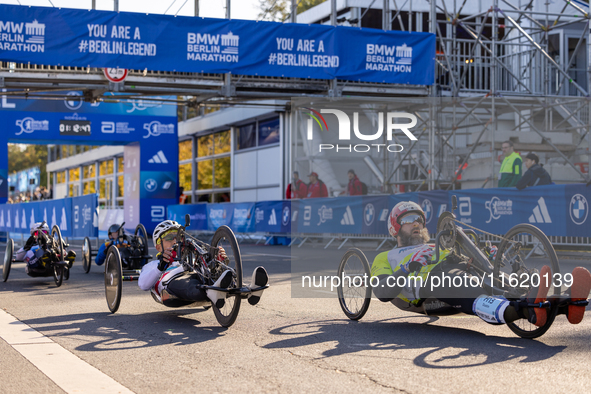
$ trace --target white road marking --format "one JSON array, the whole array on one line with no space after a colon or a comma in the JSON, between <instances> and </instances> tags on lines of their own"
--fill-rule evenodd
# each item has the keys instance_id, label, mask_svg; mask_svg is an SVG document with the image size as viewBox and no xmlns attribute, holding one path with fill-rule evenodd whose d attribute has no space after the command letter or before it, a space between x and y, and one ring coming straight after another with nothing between
<instances>
[{"instance_id":1,"label":"white road marking","mask_svg":"<svg viewBox=\"0 0 591 394\"><path fill-rule=\"evenodd\" d=\"M27 325L21 322L5 311L0 310L0 337L10 345L63 390L68 393L134 393L99 370L82 360L53 341Z\"/></svg>"}]
</instances>

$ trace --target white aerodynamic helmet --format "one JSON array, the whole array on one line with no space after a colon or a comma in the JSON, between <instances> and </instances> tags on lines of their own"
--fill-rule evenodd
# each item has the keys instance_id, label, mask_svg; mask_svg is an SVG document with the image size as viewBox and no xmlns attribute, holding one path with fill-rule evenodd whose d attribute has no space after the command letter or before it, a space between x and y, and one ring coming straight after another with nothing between
<instances>
[{"instance_id":1,"label":"white aerodynamic helmet","mask_svg":"<svg viewBox=\"0 0 591 394\"><path fill-rule=\"evenodd\" d=\"M172 229L177 228L177 229L181 227L181 226L178 222L171 220L165 220L157 225L153 233L153 240L154 246L156 246L158 238L163 234L169 230Z\"/></svg>"},{"instance_id":2,"label":"white aerodynamic helmet","mask_svg":"<svg viewBox=\"0 0 591 394\"><path fill-rule=\"evenodd\" d=\"M48 235L49 232L49 228L46 222L36 222L30 229L30 234L32 235L38 230L45 230Z\"/></svg>"}]
</instances>

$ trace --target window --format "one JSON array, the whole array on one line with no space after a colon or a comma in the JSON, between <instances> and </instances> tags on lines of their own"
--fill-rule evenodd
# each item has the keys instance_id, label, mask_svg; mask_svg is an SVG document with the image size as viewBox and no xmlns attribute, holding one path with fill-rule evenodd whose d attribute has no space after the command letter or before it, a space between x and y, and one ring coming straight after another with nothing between
<instances>
[{"instance_id":1,"label":"window","mask_svg":"<svg viewBox=\"0 0 591 394\"><path fill-rule=\"evenodd\" d=\"M197 163L197 172L198 180L197 189L213 189L213 160L202 160Z\"/></svg>"},{"instance_id":2,"label":"window","mask_svg":"<svg viewBox=\"0 0 591 394\"><path fill-rule=\"evenodd\" d=\"M66 182L66 173L65 171L61 171L56 173L57 184L61 184Z\"/></svg>"},{"instance_id":3,"label":"window","mask_svg":"<svg viewBox=\"0 0 591 394\"><path fill-rule=\"evenodd\" d=\"M119 173L123 173L124 171L124 158L122 157L117 157L117 172Z\"/></svg>"},{"instance_id":4,"label":"window","mask_svg":"<svg viewBox=\"0 0 591 394\"><path fill-rule=\"evenodd\" d=\"M95 181L87 181L83 183L83 193L84 195L91 194L96 194Z\"/></svg>"},{"instance_id":5,"label":"window","mask_svg":"<svg viewBox=\"0 0 591 394\"><path fill-rule=\"evenodd\" d=\"M277 116L276 118L259 121L249 124L243 126L237 127L237 136L236 149L238 150L279 143L280 134L279 119Z\"/></svg>"},{"instance_id":6,"label":"window","mask_svg":"<svg viewBox=\"0 0 591 394\"><path fill-rule=\"evenodd\" d=\"M231 149L231 137L230 130L220 132L214 134L214 151L216 155L223 153L230 153Z\"/></svg>"},{"instance_id":7,"label":"window","mask_svg":"<svg viewBox=\"0 0 591 394\"><path fill-rule=\"evenodd\" d=\"M259 132L258 145L260 146L267 145L279 142L279 117L271 120L259 123Z\"/></svg>"},{"instance_id":8,"label":"window","mask_svg":"<svg viewBox=\"0 0 591 394\"><path fill-rule=\"evenodd\" d=\"M198 157L204 157L213 155L214 152L213 147L213 136L212 134L204 136L198 137L197 141L198 145Z\"/></svg>"},{"instance_id":9,"label":"window","mask_svg":"<svg viewBox=\"0 0 591 394\"><path fill-rule=\"evenodd\" d=\"M79 176L80 175L79 168L75 168L73 169L69 169L69 180L70 182L77 181L80 179Z\"/></svg>"},{"instance_id":10,"label":"window","mask_svg":"<svg viewBox=\"0 0 591 394\"><path fill-rule=\"evenodd\" d=\"M231 161L231 157L224 157L222 158L216 158L214 161L215 176L214 181L214 188L230 188L230 179Z\"/></svg>"},{"instance_id":11,"label":"window","mask_svg":"<svg viewBox=\"0 0 591 394\"><path fill-rule=\"evenodd\" d=\"M106 179L102 178L100 179L99 180L99 199L105 199L107 198L106 183Z\"/></svg>"},{"instance_id":12,"label":"window","mask_svg":"<svg viewBox=\"0 0 591 394\"><path fill-rule=\"evenodd\" d=\"M83 167L83 179L95 178L95 165L93 164L86 166Z\"/></svg>"},{"instance_id":13,"label":"window","mask_svg":"<svg viewBox=\"0 0 591 394\"><path fill-rule=\"evenodd\" d=\"M124 197L124 175L120 175L118 176L117 177L117 197Z\"/></svg>"},{"instance_id":14,"label":"window","mask_svg":"<svg viewBox=\"0 0 591 394\"><path fill-rule=\"evenodd\" d=\"M183 164L179 165L179 186L184 188L185 191L189 191L192 190L192 164L190 163L185 163L187 164Z\"/></svg>"},{"instance_id":15,"label":"window","mask_svg":"<svg viewBox=\"0 0 591 394\"><path fill-rule=\"evenodd\" d=\"M255 147L256 145L256 123L252 123L247 125L241 126L236 129L237 133L237 150Z\"/></svg>"},{"instance_id":16,"label":"window","mask_svg":"<svg viewBox=\"0 0 591 394\"><path fill-rule=\"evenodd\" d=\"M188 160L192 159L192 140L187 140L179 142L179 161Z\"/></svg>"},{"instance_id":17,"label":"window","mask_svg":"<svg viewBox=\"0 0 591 394\"><path fill-rule=\"evenodd\" d=\"M107 160L99 163L99 174L100 176L113 174L113 160Z\"/></svg>"}]
</instances>

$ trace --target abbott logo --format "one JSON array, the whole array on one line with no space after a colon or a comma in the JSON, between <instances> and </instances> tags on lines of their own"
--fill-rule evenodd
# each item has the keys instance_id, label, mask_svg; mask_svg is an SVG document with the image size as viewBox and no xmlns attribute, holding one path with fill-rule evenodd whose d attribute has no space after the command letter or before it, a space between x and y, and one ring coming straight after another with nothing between
<instances>
[{"instance_id":1,"label":"abbott logo","mask_svg":"<svg viewBox=\"0 0 591 394\"><path fill-rule=\"evenodd\" d=\"M385 114L382 111L377 113L378 122L377 131L373 134L365 134L361 133L359 125L359 112L353 112L353 132L356 138L363 141L372 141L381 140L385 128L387 140L392 142L394 130L401 130L412 141L418 140L409 129L413 128L417 123L417 119L415 115L405 112L389 112ZM306 113L311 117L307 120L307 140L313 140L313 130L314 120L319 125L320 129L328 131L328 127L325 119L321 114L331 114L336 116L338 123L338 137L340 141L351 141L351 121L348 114L340 110L334 109L321 109L319 112L310 108L304 108L310 112ZM382 148L394 153L403 151L403 146L399 144L392 144L388 145L384 144L352 144L343 146L331 144L319 144L319 152L326 150L340 150L351 151L362 153L370 151L372 146L376 148L378 153ZM400 122L405 120L410 120L410 122Z\"/></svg>"},{"instance_id":2,"label":"abbott logo","mask_svg":"<svg viewBox=\"0 0 591 394\"><path fill-rule=\"evenodd\" d=\"M165 207L163 206L152 206L151 209L151 218L152 222L160 221L164 220L165 216Z\"/></svg>"},{"instance_id":3,"label":"abbott logo","mask_svg":"<svg viewBox=\"0 0 591 394\"><path fill-rule=\"evenodd\" d=\"M102 121L101 124L101 133L105 133L109 134L111 133L115 133L115 122L106 121Z\"/></svg>"}]
</instances>

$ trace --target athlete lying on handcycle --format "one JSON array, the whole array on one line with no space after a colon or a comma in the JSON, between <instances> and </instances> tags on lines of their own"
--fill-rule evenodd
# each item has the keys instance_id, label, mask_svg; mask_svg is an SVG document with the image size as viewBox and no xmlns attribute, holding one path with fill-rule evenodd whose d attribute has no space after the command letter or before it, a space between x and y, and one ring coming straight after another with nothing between
<instances>
[{"instance_id":1,"label":"athlete lying on handcycle","mask_svg":"<svg viewBox=\"0 0 591 394\"><path fill-rule=\"evenodd\" d=\"M46 222L37 222L30 229L30 236L23 247L18 250L15 255L15 261L22 261L26 262L25 272L30 276L46 276L47 264L51 261L52 251L52 239L49 235L49 228ZM75 261L76 253L71 249L63 259L71 265Z\"/></svg>"},{"instance_id":2,"label":"athlete lying on handcycle","mask_svg":"<svg viewBox=\"0 0 591 394\"><path fill-rule=\"evenodd\" d=\"M443 251L438 261L434 261L434 245L428 244L429 236L425 227L425 214L419 205L413 202L401 202L394 207L390 214L388 222L389 233L397 239L397 247L376 257L371 268L371 275L379 279L377 286L372 286L375 296L383 302L391 302L400 309L415 312L424 312L420 305L429 298L438 300L439 311L430 310L433 315L446 309L477 316L490 324L508 324L521 319L526 319L531 323L539 327L544 326L549 318L547 296L551 282L540 280L538 286L532 286L526 297L508 299L503 296L491 296L483 288L473 285L470 261L464 261L455 254ZM588 270L582 267L576 267L572 273L572 283L567 292L558 296L564 307L558 309L558 314L566 314L569 322L573 324L579 324L584 317L586 302L591 286L591 275ZM539 278L551 277L550 267L545 264L537 274ZM496 250L492 246L489 250L489 258L493 258ZM415 275L423 280L406 280ZM463 280L455 281L460 276Z\"/></svg>"},{"instance_id":3,"label":"athlete lying on handcycle","mask_svg":"<svg viewBox=\"0 0 591 394\"><path fill-rule=\"evenodd\" d=\"M167 306L181 306L193 302L210 301L218 308L222 308L225 303L227 292L211 289L203 290L203 284L223 289L228 289L232 283L233 278L231 270L224 271L214 283L204 283L204 278L197 273L186 272L184 267L175 259L177 255L177 241L180 242L179 236L180 224L171 220L166 220L157 225L153 234L153 241L158 253L157 259L143 266L138 282L139 287L145 291L150 290L155 300ZM267 271L260 265L253 272L250 289L254 289L266 286L268 281ZM248 302L252 305L256 305L260 300L263 290L248 293ZM225 250L220 246L216 259L222 262L227 258Z\"/></svg>"}]
</instances>

